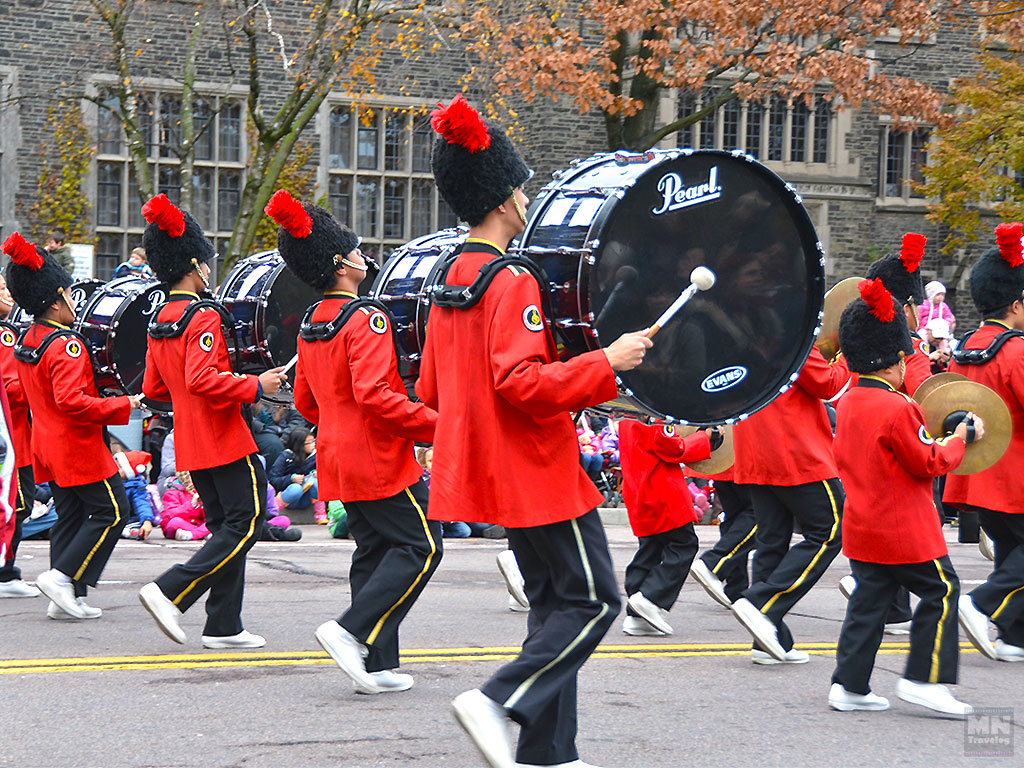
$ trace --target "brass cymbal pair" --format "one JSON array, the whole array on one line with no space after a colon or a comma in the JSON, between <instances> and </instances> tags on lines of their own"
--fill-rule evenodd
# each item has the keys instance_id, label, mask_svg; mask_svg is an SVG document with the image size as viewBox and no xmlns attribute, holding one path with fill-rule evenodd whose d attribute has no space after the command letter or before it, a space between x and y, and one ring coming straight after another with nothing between
<instances>
[{"instance_id":1,"label":"brass cymbal pair","mask_svg":"<svg viewBox=\"0 0 1024 768\"><path fill-rule=\"evenodd\" d=\"M723 441L721 445L713 451L709 459L693 462L688 462L686 466L702 474L711 475L717 474L733 466L735 460L732 427L727 425L721 425L717 427L722 433ZM698 431L698 427L678 425L674 427L675 433L681 437L687 437Z\"/></svg>"},{"instance_id":2,"label":"brass cymbal pair","mask_svg":"<svg viewBox=\"0 0 1024 768\"><path fill-rule=\"evenodd\" d=\"M864 278L858 277L850 277L839 282L825 294L822 321L818 337L815 343L822 355L828 360L832 360L840 351L839 342L839 327L841 316L846 307L860 296L858 286Z\"/></svg>"},{"instance_id":3,"label":"brass cymbal pair","mask_svg":"<svg viewBox=\"0 0 1024 768\"><path fill-rule=\"evenodd\" d=\"M929 378L915 391L914 399L919 402L924 414L929 436L942 437L949 433L943 426L948 417L952 422L961 412L972 412L981 418L984 423L984 436L982 440L968 445L963 460L951 473L960 475L971 474L988 469L1000 460L1008 448L1012 434L1012 422L1009 409L1000 396L993 390L956 373L944 373Z\"/></svg>"}]
</instances>

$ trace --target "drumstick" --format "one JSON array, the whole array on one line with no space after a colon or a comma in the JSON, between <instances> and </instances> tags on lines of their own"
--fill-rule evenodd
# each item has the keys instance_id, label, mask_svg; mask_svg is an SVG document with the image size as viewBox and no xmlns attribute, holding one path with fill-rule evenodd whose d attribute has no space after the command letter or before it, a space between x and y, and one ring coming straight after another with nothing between
<instances>
[{"instance_id":1,"label":"drumstick","mask_svg":"<svg viewBox=\"0 0 1024 768\"><path fill-rule=\"evenodd\" d=\"M715 283L716 277L713 271L703 266L698 266L691 273L690 277L691 283L662 314L655 323L650 326L646 337L651 338L699 291L708 291Z\"/></svg>"},{"instance_id":2,"label":"drumstick","mask_svg":"<svg viewBox=\"0 0 1024 768\"><path fill-rule=\"evenodd\" d=\"M295 354L285 365L282 369L280 373L286 374L297 364L299 355Z\"/></svg>"}]
</instances>

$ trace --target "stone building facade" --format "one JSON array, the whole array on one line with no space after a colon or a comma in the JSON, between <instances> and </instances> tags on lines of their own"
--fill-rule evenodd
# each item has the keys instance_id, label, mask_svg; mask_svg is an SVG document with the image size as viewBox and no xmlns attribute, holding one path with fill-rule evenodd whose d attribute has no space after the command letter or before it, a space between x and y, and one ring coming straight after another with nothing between
<instances>
[{"instance_id":1,"label":"stone building facade","mask_svg":"<svg viewBox=\"0 0 1024 768\"><path fill-rule=\"evenodd\" d=\"M893 133L887 118L865 109L837 109L817 97L814 104L733 104L702 123L663 142L663 146L743 148L797 187L827 250L829 283L864 271L869 260L897 247L904 231L923 232L930 240L923 275L947 281L954 311L970 313L964 278L955 284L957 258L936 254L945 232L925 219L926 201L915 195L905 178L918 178L927 157L928 126L911 133ZM368 249L382 255L406 240L452 223L452 217L434 192L429 171L429 132L425 109L457 92L464 64L457 51L443 48L438 53L384 62L374 94L364 102L374 111L370 121L356 119L343 93L332 94L301 138L313 145L318 195L325 196L331 209L364 236ZM5 234L23 225L39 171L38 148L47 141L46 110L57 100L100 94L113 77L106 31L84 4L70 0L8 0L0 5L0 229ZM194 211L218 246L224 245L237 204L246 157L244 80L234 75L221 46L210 44L196 56L198 90L213 120L197 160ZM175 159L164 144L174 141L175 102L193 2L149 3L132 34L145 41L131 59L150 100L150 158L161 190L175 197ZM82 100L86 123L97 139L97 153L87 185L97 239L95 273L104 277L137 242L143 229L130 168L119 131L92 102ZM603 123L596 112L581 116L573 107L537 102L519 105L522 150L542 181L574 159L605 150ZM893 38L876 40L873 51L881 58L899 60L886 69L943 86L975 67L970 30L959 30L919 42L910 56ZM700 95L667 94L660 108L667 119L700 103ZM298 3L277 2L282 27L302 21ZM272 93L284 74L268 65L265 92Z\"/></svg>"}]
</instances>

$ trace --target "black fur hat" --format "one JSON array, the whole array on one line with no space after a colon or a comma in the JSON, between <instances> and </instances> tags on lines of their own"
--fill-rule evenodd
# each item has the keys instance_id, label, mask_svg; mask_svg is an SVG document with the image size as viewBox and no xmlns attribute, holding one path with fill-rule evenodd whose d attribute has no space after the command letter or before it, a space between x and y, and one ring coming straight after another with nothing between
<instances>
[{"instance_id":1,"label":"black fur hat","mask_svg":"<svg viewBox=\"0 0 1024 768\"><path fill-rule=\"evenodd\" d=\"M901 305L912 302L919 305L925 301L924 288L919 266L924 253L926 236L914 233L905 233L900 252L891 252L869 266L866 277L870 279L878 278L882 280L886 288Z\"/></svg>"},{"instance_id":2,"label":"black fur hat","mask_svg":"<svg viewBox=\"0 0 1024 768\"><path fill-rule=\"evenodd\" d=\"M338 222L326 209L313 205L304 206L284 189L280 189L274 194L264 210L281 227L277 238L278 250L289 268L300 280L318 290L325 291L333 286L340 259L348 254L359 245L359 238L350 230Z\"/></svg>"},{"instance_id":3,"label":"black fur hat","mask_svg":"<svg viewBox=\"0 0 1024 768\"><path fill-rule=\"evenodd\" d=\"M441 105L431 112L431 126L441 136L435 141L432 157L432 168L439 193L459 218L472 226L479 224L487 215L510 197L515 189L531 178L532 173L515 149L502 128L497 124L484 121L460 93L446 106Z\"/></svg>"},{"instance_id":4,"label":"black fur hat","mask_svg":"<svg viewBox=\"0 0 1024 768\"><path fill-rule=\"evenodd\" d=\"M162 193L148 200L142 208L142 215L149 222L143 234L143 242L148 262L158 279L173 286L200 263L208 262L216 255L213 245L204 235L201 227L190 213L181 211Z\"/></svg>"},{"instance_id":5,"label":"black fur hat","mask_svg":"<svg viewBox=\"0 0 1024 768\"><path fill-rule=\"evenodd\" d=\"M913 350L909 329L902 310L902 304L895 300L882 281L878 278L861 281L858 287L862 297L850 303L842 313L839 328L839 339L840 347L850 369L858 373L869 373L897 364L902 357L912 354Z\"/></svg>"},{"instance_id":6,"label":"black fur hat","mask_svg":"<svg viewBox=\"0 0 1024 768\"><path fill-rule=\"evenodd\" d=\"M1024 253L1021 242L1022 228L1021 223L999 224L995 231L998 248L990 250L983 254L972 269L970 279L970 289L972 298L978 310L984 315L1002 311L1016 300L1021 299L1024 288Z\"/></svg>"},{"instance_id":7,"label":"black fur hat","mask_svg":"<svg viewBox=\"0 0 1024 768\"><path fill-rule=\"evenodd\" d=\"M13 299L26 312L32 315L41 313L58 299L61 292L67 289L73 281L72 276L57 262L55 258L42 248L26 241L19 233L14 232L4 242L1 250L11 258L6 270L6 280Z\"/></svg>"}]
</instances>

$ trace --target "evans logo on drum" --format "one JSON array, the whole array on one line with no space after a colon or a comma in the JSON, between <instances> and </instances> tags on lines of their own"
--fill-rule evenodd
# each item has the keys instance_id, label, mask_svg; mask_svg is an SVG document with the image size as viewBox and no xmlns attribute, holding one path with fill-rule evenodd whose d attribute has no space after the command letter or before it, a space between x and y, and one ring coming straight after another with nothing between
<instances>
[{"instance_id":1,"label":"evans logo on drum","mask_svg":"<svg viewBox=\"0 0 1024 768\"><path fill-rule=\"evenodd\" d=\"M701 389L708 393L717 393L728 389L740 383L747 376L748 368L741 366L731 366L719 370L707 376L701 383Z\"/></svg>"},{"instance_id":2,"label":"evans logo on drum","mask_svg":"<svg viewBox=\"0 0 1024 768\"><path fill-rule=\"evenodd\" d=\"M652 215L658 215L720 198L722 193L722 187L717 184L718 166L714 166L710 169L707 181L696 185L686 186L681 176L677 173L667 173L659 180L657 188L663 197L661 206L652 210Z\"/></svg>"}]
</instances>

